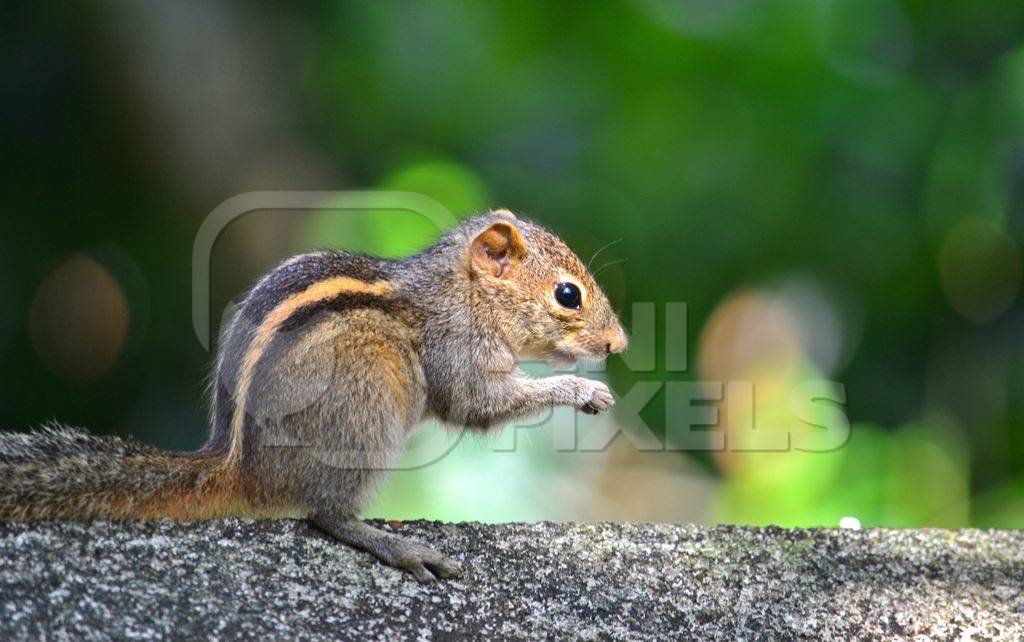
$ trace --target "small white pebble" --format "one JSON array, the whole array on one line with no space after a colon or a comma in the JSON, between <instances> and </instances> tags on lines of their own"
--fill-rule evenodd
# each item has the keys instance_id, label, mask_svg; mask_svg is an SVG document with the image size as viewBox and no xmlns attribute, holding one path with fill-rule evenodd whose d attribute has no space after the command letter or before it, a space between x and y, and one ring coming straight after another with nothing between
<instances>
[{"instance_id":1,"label":"small white pebble","mask_svg":"<svg viewBox=\"0 0 1024 642\"><path fill-rule=\"evenodd\" d=\"M845 516L840 519L839 523L839 527L843 529L858 530L861 528L861 524L859 520L855 517L851 516Z\"/></svg>"}]
</instances>

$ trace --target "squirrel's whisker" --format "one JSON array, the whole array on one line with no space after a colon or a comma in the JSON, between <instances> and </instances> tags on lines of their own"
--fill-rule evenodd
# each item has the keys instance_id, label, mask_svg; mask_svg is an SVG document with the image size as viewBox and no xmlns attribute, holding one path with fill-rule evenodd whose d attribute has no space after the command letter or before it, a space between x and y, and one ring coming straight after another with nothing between
<instances>
[{"instance_id":1,"label":"squirrel's whisker","mask_svg":"<svg viewBox=\"0 0 1024 642\"><path fill-rule=\"evenodd\" d=\"M596 277L600 272L609 267L618 264L625 262L629 260L628 258L623 258L621 259L615 260L605 264L600 268L592 272L592 277Z\"/></svg>"},{"instance_id":2,"label":"squirrel's whisker","mask_svg":"<svg viewBox=\"0 0 1024 642\"><path fill-rule=\"evenodd\" d=\"M590 259L587 264L588 271L592 265L594 260L605 250L617 243L621 242L624 238L619 238L608 243L596 250Z\"/></svg>"}]
</instances>

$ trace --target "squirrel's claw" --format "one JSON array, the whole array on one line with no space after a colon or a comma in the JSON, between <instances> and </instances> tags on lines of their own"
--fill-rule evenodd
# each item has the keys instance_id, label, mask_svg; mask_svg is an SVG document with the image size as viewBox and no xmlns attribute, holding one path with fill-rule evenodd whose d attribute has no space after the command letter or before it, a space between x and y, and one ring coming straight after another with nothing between
<instances>
[{"instance_id":1,"label":"squirrel's claw","mask_svg":"<svg viewBox=\"0 0 1024 642\"><path fill-rule=\"evenodd\" d=\"M615 401L613 396L606 384L598 381L577 377L583 403L577 406L580 411L589 414L598 414L611 408Z\"/></svg>"},{"instance_id":2,"label":"squirrel's claw","mask_svg":"<svg viewBox=\"0 0 1024 642\"><path fill-rule=\"evenodd\" d=\"M419 562L406 567L420 582L433 582L436 578L447 579L458 577L461 573L461 566L456 562L438 555L436 560Z\"/></svg>"},{"instance_id":3,"label":"squirrel's claw","mask_svg":"<svg viewBox=\"0 0 1024 642\"><path fill-rule=\"evenodd\" d=\"M415 564L407 569L421 582L432 582L436 579L434 575L426 569L423 564Z\"/></svg>"},{"instance_id":4,"label":"squirrel's claw","mask_svg":"<svg viewBox=\"0 0 1024 642\"><path fill-rule=\"evenodd\" d=\"M461 565L457 562L444 556L430 547L406 540L401 540L401 549L398 554L394 565L410 572L421 582L431 582L438 578L447 579L459 576L461 572Z\"/></svg>"},{"instance_id":5,"label":"squirrel's claw","mask_svg":"<svg viewBox=\"0 0 1024 642\"><path fill-rule=\"evenodd\" d=\"M461 575L462 570L461 566L458 562L442 556L439 562L430 565L431 570L439 577L443 579L455 578Z\"/></svg>"}]
</instances>

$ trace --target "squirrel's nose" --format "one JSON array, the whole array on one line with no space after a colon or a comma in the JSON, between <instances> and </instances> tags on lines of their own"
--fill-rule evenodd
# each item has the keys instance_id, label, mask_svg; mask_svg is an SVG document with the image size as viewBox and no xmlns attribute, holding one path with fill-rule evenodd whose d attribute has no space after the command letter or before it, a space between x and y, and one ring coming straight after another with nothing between
<instances>
[{"instance_id":1,"label":"squirrel's nose","mask_svg":"<svg viewBox=\"0 0 1024 642\"><path fill-rule=\"evenodd\" d=\"M628 339L624 331L621 327L616 327L608 332L606 335L606 342L605 346L607 354L617 353L625 350L628 344Z\"/></svg>"}]
</instances>

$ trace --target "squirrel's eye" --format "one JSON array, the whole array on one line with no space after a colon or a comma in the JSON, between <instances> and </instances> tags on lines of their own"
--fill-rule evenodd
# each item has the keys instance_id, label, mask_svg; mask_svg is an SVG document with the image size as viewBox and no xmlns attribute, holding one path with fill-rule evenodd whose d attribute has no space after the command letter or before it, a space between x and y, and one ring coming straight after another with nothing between
<instances>
[{"instance_id":1,"label":"squirrel's eye","mask_svg":"<svg viewBox=\"0 0 1024 642\"><path fill-rule=\"evenodd\" d=\"M559 283L555 286L554 296L557 302L563 307L573 309L579 309L581 306L581 293L579 287L572 283L565 282Z\"/></svg>"}]
</instances>

